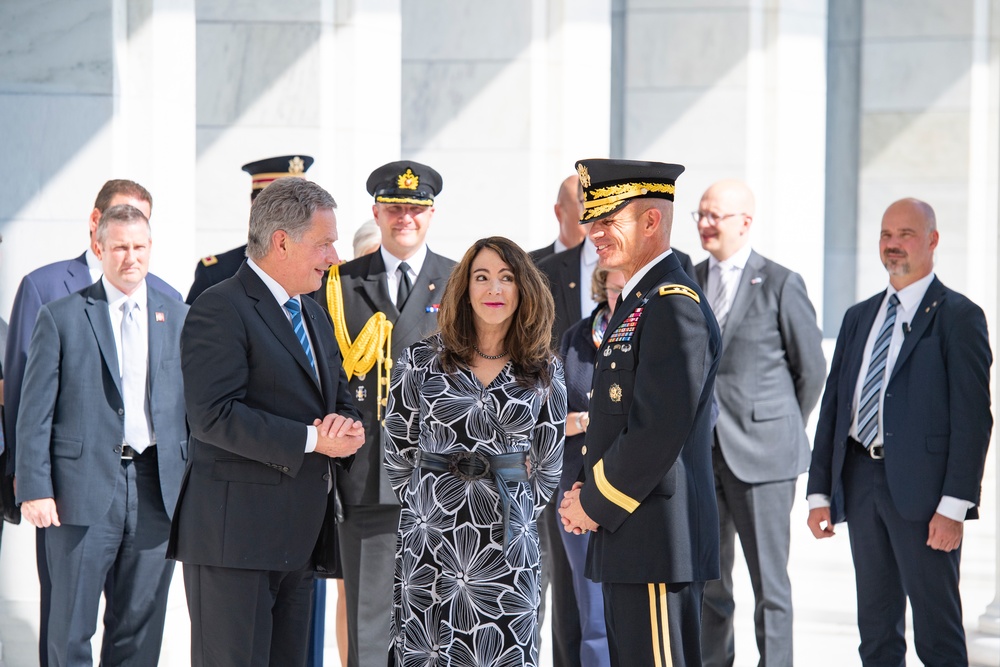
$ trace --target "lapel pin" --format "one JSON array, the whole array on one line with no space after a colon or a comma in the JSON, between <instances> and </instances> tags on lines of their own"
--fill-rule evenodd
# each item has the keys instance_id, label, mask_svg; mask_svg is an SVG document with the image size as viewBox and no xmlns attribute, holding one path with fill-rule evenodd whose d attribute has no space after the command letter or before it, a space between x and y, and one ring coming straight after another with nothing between
<instances>
[{"instance_id":1,"label":"lapel pin","mask_svg":"<svg viewBox=\"0 0 1000 667\"><path fill-rule=\"evenodd\" d=\"M757 285L763 282L763 278L761 277L755 277L751 279L750 284L753 285Z\"/></svg>"},{"instance_id":2,"label":"lapel pin","mask_svg":"<svg viewBox=\"0 0 1000 667\"><path fill-rule=\"evenodd\" d=\"M425 308L425 312L428 313L435 313L439 312L440 308L440 304L433 304L426 307Z\"/></svg>"},{"instance_id":3,"label":"lapel pin","mask_svg":"<svg viewBox=\"0 0 1000 667\"><path fill-rule=\"evenodd\" d=\"M430 283L428 286L429 291L433 291L437 288L436 287L434 283Z\"/></svg>"},{"instance_id":4,"label":"lapel pin","mask_svg":"<svg viewBox=\"0 0 1000 667\"><path fill-rule=\"evenodd\" d=\"M165 313L160 311L156 311L155 314L155 321L160 323L165 322Z\"/></svg>"}]
</instances>

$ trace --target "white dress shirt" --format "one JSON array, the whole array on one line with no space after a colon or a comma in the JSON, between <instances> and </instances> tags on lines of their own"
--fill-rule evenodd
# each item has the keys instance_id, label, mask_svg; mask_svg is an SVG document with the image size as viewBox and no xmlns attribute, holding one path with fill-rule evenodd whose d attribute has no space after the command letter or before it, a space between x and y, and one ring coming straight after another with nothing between
<instances>
[{"instance_id":1,"label":"white dress shirt","mask_svg":"<svg viewBox=\"0 0 1000 667\"><path fill-rule=\"evenodd\" d=\"M399 259L387 251L384 245L379 248L386 270L388 294L391 300L395 302L400 280L399 271L399 266L402 262L406 261L409 267L410 284L414 286L428 252L425 243L411 257L406 260Z\"/></svg>"},{"instance_id":2,"label":"white dress shirt","mask_svg":"<svg viewBox=\"0 0 1000 667\"><path fill-rule=\"evenodd\" d=\"M705 292L709 295L716 295L719 288L720 272L727 271L731 273L726 292L727 314L731 308L744 271L751 254L752 248L750 242L745 245L724 261L720 261L713 256L709 255L708 277ZM715 309L718 304L710 304L718 318L719 314ZM720 270L715 270L717 266Z\"/></svg>"},{"instance_id":3,"label":"white dress shirt","mask_svg":"<svg viewBox=\"0 0 1000 667\"><path fill-rule=\"evenodd\" d=\"M598 255L595 247L588 237L585 237L582 246L580 256L580 291L581 317L587 317L593 310L596 304L592 292L593 273L598 263Z\"/></svg>"}]
</instances>

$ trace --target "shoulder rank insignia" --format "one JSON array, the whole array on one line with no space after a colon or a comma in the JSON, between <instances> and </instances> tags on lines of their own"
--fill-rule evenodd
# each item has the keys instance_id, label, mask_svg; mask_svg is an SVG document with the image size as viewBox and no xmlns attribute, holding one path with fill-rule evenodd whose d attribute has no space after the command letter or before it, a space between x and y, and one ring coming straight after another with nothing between
<instances>
[{"instance_id":1,"label":"shoulder rank insignia","mask_svg":"<svg viewBox=\"0 0 1000 667\"><path fill-rule=\"evenodd\" d=\"M218 260L217 256L212 255L202 258L201 262L203 266L208 267L217 264L219 260Z\"/></svg>"},{"instance_id":2,"label":"shoulder rank insignia","mask_svg":"<svg viewBox=\"0 0 1000 667\"><path fill-rule=\"evenodd\" d=\"M669 284L659 287L659 296L676 295L683 295L688 297L700 304L700 298L696 291L687 286L680 284Z\"/></svg>"}]
</instances>

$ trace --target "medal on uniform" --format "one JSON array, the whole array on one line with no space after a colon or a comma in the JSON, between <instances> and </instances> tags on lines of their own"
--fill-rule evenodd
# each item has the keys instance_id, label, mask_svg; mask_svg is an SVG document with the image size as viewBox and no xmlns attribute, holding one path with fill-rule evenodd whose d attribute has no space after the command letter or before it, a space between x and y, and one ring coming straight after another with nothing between
<instances>
[{"instance_id":1,"label":"medal on uniform","mask_svg":"<svg viewBox=\"0 0 1000 667\"><path fill-rule=\"evenodd\" d=\"M356 399L360 402L364 401L367 396L367 389L363 386L359 386L356 391L355 394Z\"/></svg>"},{"instance_id":2,"label":"medal on uniform","mask_svg":"<svg viewBox=\"0 0 1000 667\"><path fill-rule=\"evenodd\" d=\"M603 356L607 357L611 355L612 354L612 350L610 347L606 347L603 352Z\"/></svg>"},{"instance_id":3,"label":"medal on uniform","mask_svg":"<svg viewBox=\"0 0 1000 667\"><path fill-rule=\"evenodd\" d=\"M622 398L622 390L621 386L617 383L612 383L609 389L609 396L612 402L617 403L621 402Z\"/></svg>"}]
</instances>

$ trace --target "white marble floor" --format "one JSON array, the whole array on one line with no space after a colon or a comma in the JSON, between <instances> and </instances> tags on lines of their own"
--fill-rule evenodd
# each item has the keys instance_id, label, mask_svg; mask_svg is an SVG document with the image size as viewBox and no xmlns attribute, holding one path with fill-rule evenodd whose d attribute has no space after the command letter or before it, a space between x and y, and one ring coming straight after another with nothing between
<instances>
[{"instance_id":1,"label":"white marble floor","mask_svg":"<svg viewBox=\"0 0 1000 667\"><path fill-rule=\"evenodd\" d=\"M795 662L806 667L839 667L858 664L855 616L855 590L846 527L838 527L835 538L821 542L814 540L805 525L805 503L802 499L794 509L791 566L795 611ZM993 513L996 506L996 467L991 454L984 483L983 520L967 523L962 568L962 591L966 629L975 630L979 616L994 597L995 585L996 522ZM36 667L37 602L26 600L21 602L0 602L0 640L3 652L0 667ZM166 667L183 667L188 664L189 630L179 567L172 587L161 664ZM743 564L739 561L736 572L737 598L736 627L737 667L753 667L757 660L752 621L752 595ZM0 573L7 578L12 574L5 570L16 558L21 563L33 545L31 532L23 527L8 526L4 534ZM336 586L329 585L325 664L335 667L339 664L333 625ZM34 569L17 575L26 590L34 584ZM550 647L544 644L541 667L551 667ZM907 665L920 664L911 650ZM544 627L543 638L550 630Z\"/></svg>"}]
</instances>

